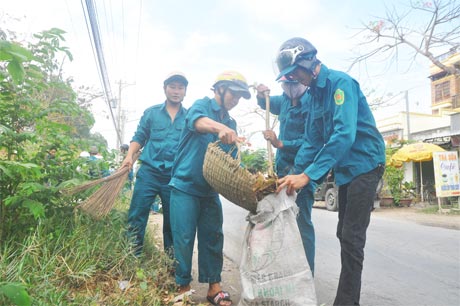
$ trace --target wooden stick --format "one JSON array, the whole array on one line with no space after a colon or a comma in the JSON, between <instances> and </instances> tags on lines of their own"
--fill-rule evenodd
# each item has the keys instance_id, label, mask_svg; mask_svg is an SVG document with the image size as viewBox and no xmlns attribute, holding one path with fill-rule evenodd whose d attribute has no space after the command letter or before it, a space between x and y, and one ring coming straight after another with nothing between
<instances>
[{"instance_id":1,"label":"wooden stick","mask_svg":"<svg viewBox=\"0 0 460 306\"><path fill-rule=\"evenodd\" d=\"M270 140L267 140L267 144L268 164L268 173L269 177L274 176L273 164L272 147ZM265 94L266 108L266 117L265 115L266 123L266 130L270 130L270 101L269 92L267 91L263 94Z\"/></svg>"}]
</instances>

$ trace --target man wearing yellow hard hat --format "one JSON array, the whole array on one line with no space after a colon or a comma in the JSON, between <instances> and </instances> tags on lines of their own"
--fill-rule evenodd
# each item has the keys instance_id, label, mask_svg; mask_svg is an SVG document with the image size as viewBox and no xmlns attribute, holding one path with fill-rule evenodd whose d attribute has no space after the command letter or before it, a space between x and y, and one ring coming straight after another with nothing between
<instances>
[{"instance_id":1,"label":"man wearing yellow hard hat","mask_svg":"<svg viewBox=\"0 0 460 306\"><path fill-rule=\"evenodd\" d=\"M171 189L171 223L174 240L174 247L176 262L176 282L179 286L179 294L185 294L190 291L193 247L196 233L198 238L198 256L199 272L198 281L209 284L207 299L212 305L231 305L230 293L222 290L220 285L223 260L223 217L222 208L219 196L207 182L203 176L203 163L208 144L220 140L222 144L222 149L228 152L230 145L240 140L236 133L236 121L230 117L229 111L239 103L240 98L250 99L251 95L249 91L247 82L243 75L235 71L226 71L218 75L212 87L214 94L213 98L206 97L196 101L187 113L184 129L182 133L170 183Z\"/></svg>"}]
</instances>

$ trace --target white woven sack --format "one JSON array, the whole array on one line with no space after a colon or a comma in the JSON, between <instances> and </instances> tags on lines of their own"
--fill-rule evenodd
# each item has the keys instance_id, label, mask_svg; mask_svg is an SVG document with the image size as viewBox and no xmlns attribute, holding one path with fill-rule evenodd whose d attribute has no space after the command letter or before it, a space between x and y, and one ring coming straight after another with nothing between
<instances>
[{"instance_id":1,"label":"white woven sack","mask_svg":"<svg viewBox=\"0 0 460 306\"><path fill-rule=\"evenodd\" d=\"M243 252L240 265L240 271L242 290L239 306L275 305L296 305L300 306L317 305L316 296L313 277L307 261L296 219L298 208L295 202L296 196L288 196L284 190L277 195L271 194L267 196L258 203L257 214L248 214L248 224L243 243Z\"/></svg>"}]
</instances>

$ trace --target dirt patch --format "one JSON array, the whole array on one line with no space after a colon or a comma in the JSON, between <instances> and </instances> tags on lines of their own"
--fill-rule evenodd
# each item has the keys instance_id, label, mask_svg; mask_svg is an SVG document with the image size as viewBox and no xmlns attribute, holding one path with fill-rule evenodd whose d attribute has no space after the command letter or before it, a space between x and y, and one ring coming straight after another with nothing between
<instances>
[{"instance_id":1,"label":"dirt patch","mask_svg":"<svg viewBox=\"0 0 460 306\"><path fill-rule=\"evenodd\" d=\"M377 208L373 211L373 215L385 218L405 220L425 225L460 230L460 215L434 214L422 213L423 207L415 205L410 207L394 208ZM224 290L229 291L232 296L233 304L237 305L240 299L241 287L238 266L225 256L222 274L222 281L221 285ZM192 302L183 304L184 305L210 305L206 300L208 284L198 283L197 278L197 252L195 248L193 259L193 263L192 274L193 280L191 285L195 292L191 297ZM162 214L150 215L148 229L155 238L158 247L162 249L162 228L163 218ZM316 202L314 207L325 209L324 202Z\"/></svg>"},{"instance_id":2,"label":"dirt patch","mask_svg":"<svg viewBox=\"0 0 460 306\"><path fill-rule=\"evenodd\" d=\"M451 229L460 230L460 215L449 214L445 213L427 213L423 212L424 208L423 206L418 207L416 206L409 207L381 208L376 208L373 214L387 218L411 221L420 224Z\"/></svg>"},{"instance_id":3,"label":"dirt patch","mask_svg":"<svg viewBox=\"0 0 460 306\"><path fill-rule=\"evenodd\" d=\"M223 290L228 291L232 297L233 305L237 305L239 301L241 289L239 274L239 270L236 264L234 263L228 258L224 256L223 267L221 276L222 280L221 285ZM198 282L198 265L197 261L198 257L197 248L196 250L197 244L195 241L195 247L193 257L192 274L193 280L191 285L195 292L191 297L191 302L182 304L177 302L178 305L212 305L207 302L206 297L208 288L208 284ZM157 247L163 248L163 244L162 240L163 238L162 234L163 214L151 214L148 221L147 229L154 238L155 236L155 243Z\"/></svg>"},{"instance_id":4,"label":"dirt patch","mask_svg":"<svg viewBox=\"0 0 460 306\"><path fill-rule=\"evenodd\" d=\"M418 204L413 204L409 207L391 207L377 208L371 213L375 216L378 216L386 218L410 221L413 222L429 226L439 227L451 229L460 230L460 214L450 214L446 211L442 213L427 213L423 211L429 206L422 203L416 203ZM324 202L317 201L314 205L315 208L325 208Z\"/></svg>"}]
</instances>

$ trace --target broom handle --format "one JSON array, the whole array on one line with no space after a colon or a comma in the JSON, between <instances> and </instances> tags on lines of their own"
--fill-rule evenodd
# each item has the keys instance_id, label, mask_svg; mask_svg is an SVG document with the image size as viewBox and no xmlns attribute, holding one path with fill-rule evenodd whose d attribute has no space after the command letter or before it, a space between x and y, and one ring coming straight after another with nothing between
<instances>
[{"instance_id":1,"label":"broom handle","mask_svg":"<svg viewBox=\"0 0 460 306\"><path fill-rule=\"evenodd\" d=\"M116 179L130 171L127 167L126 167L119 169L114 173L109 176L90 181L78 186L76 186L72 188L61 190L63 191L60 192L65 194L70 195L95 186L101 183L105 183L113 180ZM140 155L140 151L133 154L133 164L136 162Z\"/></svg>"},{"instance_id":2,"label":"broom handle","mask_svg":"<svg viewBox=\"0 0 460 306\"><path fill-rule=\"evenodd\" d=\"M270 140L267 140L267 144L268 164L268 175L273 177L274 173L273 166L272 147ZM266 130L270 130L270 100L269 93L267 90L265 93L264 91L266 106L266 114L265 118L266 124Z\"/></svg>"},{"instance_id":3,"label":"broom handle","mask_svg":"<svg viewBox=\"0 0 460 306\"><path fill-rule=\"evenodd\" d=\"M131 171L128 169L127 171L126 167L123 168L119 169L115 172L109 176L103 178L97 179L99 180L92 181L93 183L97 182L99 183L103 182L107 182L115 179L125 174L125 173ZM141 152L139 151L133 154L133 165L134 165L139 157Z\"/></svg>"}]
</instances>

